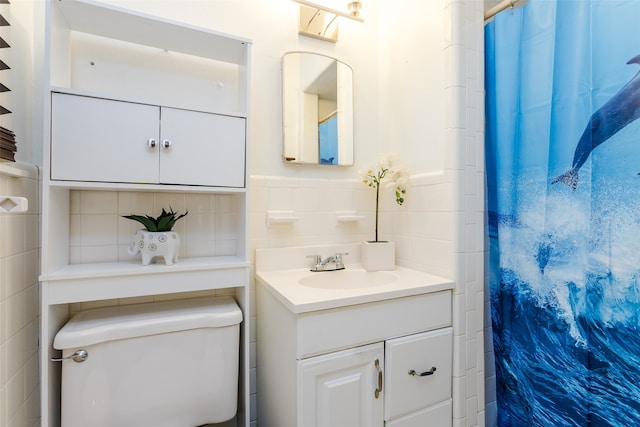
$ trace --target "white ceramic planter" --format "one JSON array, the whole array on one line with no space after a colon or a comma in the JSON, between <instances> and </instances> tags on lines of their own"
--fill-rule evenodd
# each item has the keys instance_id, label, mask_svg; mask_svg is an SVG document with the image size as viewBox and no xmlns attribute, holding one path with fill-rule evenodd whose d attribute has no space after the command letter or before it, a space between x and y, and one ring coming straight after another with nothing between
<instances>
[{"instance_id":1,"label":"white ceramic planter","mask_svg":"<svg viewBox=\"0 0 640 427\"><path fill-rule=\"evenodd\" d=\"M391 270L395 270L395 243L386 241L384 242L379 242L363 241L361 248L361 264L363 268L369 271Z\"/></svg>"},{"instance_id":2,"label":"white ceramic planter","mask_svg":"<svg viewBox=\"0 0 640 427\"><path fill-rule=\"evenodd\" d=\"M172 231L166 232L151 232L144 230L138 230L135 235L133 244L128 249L130 255L134 256L139 252L142 256L142 265L149 265L153 259L160 256L163 257L166 265L171 265L179 260L179 254L180 240L178 234Z\"/></svg>"}]
</instances>

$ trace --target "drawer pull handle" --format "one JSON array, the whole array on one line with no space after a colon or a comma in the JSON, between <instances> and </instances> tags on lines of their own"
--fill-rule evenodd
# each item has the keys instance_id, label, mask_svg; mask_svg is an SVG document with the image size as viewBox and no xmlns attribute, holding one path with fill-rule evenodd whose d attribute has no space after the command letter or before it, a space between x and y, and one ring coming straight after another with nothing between
<instances>
[{"instance_id":1,"label":"drawer pull handle","mask_svg":"<svg viewBox=\"0 0 640 427\"><path fill-rule=\"evenodd\" d=\"M383 385L383 375L382 370L380 366L379 359L376 359L374 364L378 372L378 385L375 391L374 395L376 399L379 398L381 391L382 393Z\"/></svg>"},{"instance_id":2,"label":"drawer pull handle","mask_svg":"<svg viewBox=\"0 0 640 427\"><path fill-rule=\"evenodd\" d=\"M436 370L436 367L432 367L430 370L423 372L419 373L414 370L413 369L408 372L409 375L414 376L421 376L419 377L429 376L434 374Z\"/></svg>"}]
</instances>

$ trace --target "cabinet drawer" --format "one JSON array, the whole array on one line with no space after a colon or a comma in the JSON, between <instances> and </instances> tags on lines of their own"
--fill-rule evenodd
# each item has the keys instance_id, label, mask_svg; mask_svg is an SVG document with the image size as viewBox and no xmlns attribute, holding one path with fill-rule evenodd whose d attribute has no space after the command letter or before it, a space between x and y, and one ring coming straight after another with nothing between
<instances>
[{"instance_id":1,"label":"cabinet drawer","mask_svg":"<svg viewBox=\"0 0 640 427\"><path fill-rule=\"evenodd\" d=\"M451 326L451 291L443 291L332 309L305 313L298 317L296 357L299 359L328 352L385 340L392 338Z\"/></svg>"},{"instance_id":2,"label":"cabinet drawer","mask_svg":"<svg viewBox=\"0 0 640 427\"><path fill-rule=\"evenodd\" d=\"M386 395L385 408L385 419L390 420L443 401L451 398L452 352L452 327L388 340L385 344Z\"/></svg>"},{"instance_id":3,"label":"cabinet drawer","mask_svg":"<svg viewBox=\"0 0 640 427\"><path fill-rule=\"evenodd\" d=\"M440 427L452 427L452 401L450 398L449 400L416 412L389 422L385 422L385 427L423 427L427 426Z\"/></svg>"}]
</instances>

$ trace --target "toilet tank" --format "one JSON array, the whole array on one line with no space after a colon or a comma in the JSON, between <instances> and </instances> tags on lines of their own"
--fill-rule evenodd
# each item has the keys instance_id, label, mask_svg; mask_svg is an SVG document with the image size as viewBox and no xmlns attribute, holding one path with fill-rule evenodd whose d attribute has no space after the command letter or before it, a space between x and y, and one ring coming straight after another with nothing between
<instances>
[{"instance_id":1,"label":"toilet tank","mask_svg":"<svg viewBox=\"0 0 640 427\"><path fill-rule=\"evenodd\" d=\"M112 427L117 426L156 427L189 427L226 421L234 417L237 411L239 356L239 325L242 320L242 312L232 297L211 297L94 309L77 313L55 336L54 347L62 351L62 357L68 357L81 350L86 351L88 357L83 361L75 361L71 358L62 361L61 402L61 425L65 427Z\"/></svg>"}]
</instances>

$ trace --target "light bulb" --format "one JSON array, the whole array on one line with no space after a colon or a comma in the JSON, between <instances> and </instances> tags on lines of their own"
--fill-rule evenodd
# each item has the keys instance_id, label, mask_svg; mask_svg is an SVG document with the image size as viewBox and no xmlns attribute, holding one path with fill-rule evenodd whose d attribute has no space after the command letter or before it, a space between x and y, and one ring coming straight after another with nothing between
<instances>
[{"instance_id":1,"label":"light bulb","mask_svg":"<svg viewBox=\"0 0 640 427\"><path fill-rule=\"evenodd\" d=\"M362 3L363 2L355 0L357 1L352 1L347 4L347 8L353 16L359 16L359 12L362 7Z\"/></svg>"}]
</instances>

